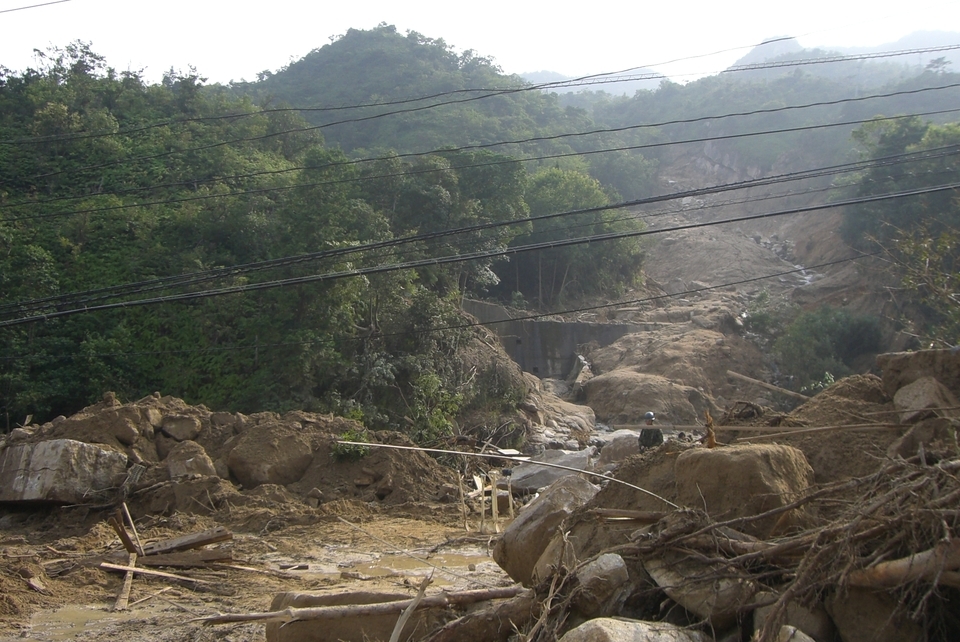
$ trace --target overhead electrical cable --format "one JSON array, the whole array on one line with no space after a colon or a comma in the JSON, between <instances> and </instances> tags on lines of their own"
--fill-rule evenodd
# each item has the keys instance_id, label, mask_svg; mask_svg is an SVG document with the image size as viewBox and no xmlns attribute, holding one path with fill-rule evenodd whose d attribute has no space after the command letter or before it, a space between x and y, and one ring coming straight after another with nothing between
<instances>
[{"instance_id":1,"label":"overhead electrical cable","mask_svg":"<svg viewBox=\"0 0 960 642\"><path fill-rule=\"evenodd\" d=\"M722 140L732 140L764 135L816 130L882 121L898 120L908 118L958 112L960 107L889 117L877 117L839 122L733 134L710 136L674 141L666 141L575 152L567 152L540 156L535 160L545 160L608 153L612 151L624 151L665 147L676 145ZM201 195L100 207L88 208L43 214L8 217L2 219L8 222L53 218L82 214L123 210L158 205L169 205L245 195L272 193L292 190L300 188L360 181L392 176L363 176L337 180L258 188L233 192ZM510 158L508 159L441 169L429 168L421 172L435 172L465 168L480 167L522 162L521 159ZM413 170L396 175L412 175L420 172Z\"/></svg>"},{"instance_id":2,"label":"overhead electrical cable","mask_svg":"<svg viewBox=\"0 0 960 642\"><path fill-rule=\"evenodd\" d=\"M797 267L791 269L757 277L751 277L721 284L696 288L670 294L653 295L646 297L601 304L536 313L494 321L479 321L453 325L437 326L406 332L402 334L424 334L434 332L496 325L514 321L526 321L561 315L654 302L672 298L681 298L695 294L738 286L820 269L859 260L877 255L876 251L809 266ZM31 354L0 356L0 361L13 361L33 359L54 360L97 357L124 357L152 355L188 354L248 350L266 350L274 348L321 344L321 341L295 341L279 343L262 343L228 346L215 346L200 348L171 350L104 353L91 353L59 355L39 354ZM402 333L383 333L381 337L400 336Z\"/></svg>"},{"instance_id":3,"label":"overhead electrical cable","mask_svg":"<svg viewBox=\"0 0 960 642\"><path fill-rule=\"evenodd\" d=\"M52 1L36 4L9 9L0 10L0 14L2 14L31 9L69 2L72 0L52 0Z\"/></svg>"},{"instance_id":4,"label":"overhead electrical cable","mask_svg":"<svg viewBox=\"0 0 960 642\"><path fill-rule=\"evenodd\" d=\"M663 229L608 233L578 238L547 241L515 247L424 259L397 264L381 265L228 287L216 289L63 310L51 313L0 321L0 327L6 327L89 312L193 300L325 281L330 281L382 273L506 256L526 252L594 243L617 239L645 236L666 232L701 228L724 224L751 221L787 215L908 197L959 189L960 182L945 185L908 190L889 194L867 196L830 203L798 207L778 211L730 218L717 221L685 224ZM625 205L619 204L596 209L614 209Z\"/></svg>"},{"instance_id":5,"label":"overhead electrical cable","mask_svg":"<svg viewBox=\"0 0 960 642\"><path fill-rule=\"evenodd\" d=\"M489 223L398 238L380 242L364 244L256 262L183 275L178 275L90 290L0 305L0 314L16 311L22 313L56 305L87 303L148 291L193 285L225 277L312 261L342 257L347 255L440 239L444 237L478 232L496 228L594 212L597 209L586 209ZM644 198L625 202L616 207L630 207L715 194L737 190L830 176L872 168L944 157L960 153L960 144L894 155L880 158L800 171Z\"/></svg>"},{"instance_id":6,"label":"overhead electrical cable","mask_svg":"<svg viewBox=\"0 0 960 642\"><path fill-rule=\"evenodd\" d=\"M207 178L195 178L174 182L116 190L107 190L92 194L59 197L7 204L6 208L28 207L48 203L94 198L98 196L131 194L158 189L224 182L269 175L277 175L299 171L325 169L351 166L400 158L414 158L430 155L489 149L509 145L522 145L605 134L618 133L650 128L661 128L670 126L807 109L877 99L881 99L943 89L960 88L960 82L948 85L841 99L705 116L610 128L602 128L584 131L532 137L524 139L467 145L456 147L398 154L362 159L354 159L311 166L302 166ZM527 162L555 158L556 154L538 157L512 158L509 162ZM933 115L959 110L951 110L894 116L890 118L905 118L910 116ZM566 155L594 154L609 151L621 151L626 148L613 148L602 150L578 152ZM70 173L84 171L90 167L69 170ZM852 124L859 124L865 121L852 121ZM139 157L150 159L155 157Z\"/></svg>"},{"instance_id":7,"label":"overhead electrical cable","mask_svg":"<svg viewBox=\"0 0 960 642\"><path fill-rule=\"evenodd\" d=\"M117 160L65 170L28 176L19 180L31 180L81 172L93 169L100 169L117 165L168 157L174 155L213 149L239 143L254 142L292 133L303 133L342 124L362 122L385 116L420 111L431 107L427 106L414 108L381 114L348 119L320 125L298 128L254 136L243 137L149 155ZM918 88L893 92L825 101L796 106L787 106L736 113L722 116L727 117L766 114L820 106L826 106L935 91L960 87L960 82L941 86ZM680 119L659 124L646 124L599 130L587 133L609 133L636 129L704 121L718 118L714 116L691 119ZM583 133L576 133L536 137L521 142L536 142L554 140L575 136L587 135ZM510 141L465 146L456 149L483 149L508 144L520 144ZM0 181L1 185L11 181Z\"/></svg>"}]
</instances>

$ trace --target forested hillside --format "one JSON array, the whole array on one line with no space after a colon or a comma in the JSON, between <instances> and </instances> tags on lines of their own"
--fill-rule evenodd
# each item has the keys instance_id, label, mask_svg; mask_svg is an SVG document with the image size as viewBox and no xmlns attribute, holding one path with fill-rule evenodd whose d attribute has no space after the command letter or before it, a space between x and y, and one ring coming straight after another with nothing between
<instances>
[{"instance_id":1,"label":"forested hillside","mask_svg":"<svg viewBox=\"0 0 960 642\"><path fill-rule=\"evenodd\" d=\"M501 73L490 60L473 52L457 54L443 42L385 26L348 34L252 84L209 87L199 74L170 74L153 86L133 72L118 72L82 42L52 52L34 69L0 72L0 398L6 428L32 413L40 420L78 409L111 388L129 399L161 390L214 408L246 411L297 408L338 412L363 419L369 427L402 427L420 438L443 433L460 413L516 402L519 388L491 364L463 359L474 334L457 311L461 296L490 296L551 311L584 300L612 300L642 279L641 221L619 205L674 190L659 179L664 166L693 145L708 146L748 177L957 145L956 121L960 77L939 69L891 82L866 95L843 82L798 71L769 80L726 74L617 99L601 93L580 94L578 108ZM882 218L906 233L893 236L904 265L924 254L925 229L939 240L937 257L949 274L954 273L956 199L942 194L911 210L887 209ZM847 179L868 195L957 177L951 154L925 174L870 172ZM854 245L883 234L873 211L856 210L846 233ZM912 288L922 297L940 287L939 323L951 320L952 284L925 282L915 274ZM911 121L870 119L915 113Z\"/></svg>"}]
</instances>

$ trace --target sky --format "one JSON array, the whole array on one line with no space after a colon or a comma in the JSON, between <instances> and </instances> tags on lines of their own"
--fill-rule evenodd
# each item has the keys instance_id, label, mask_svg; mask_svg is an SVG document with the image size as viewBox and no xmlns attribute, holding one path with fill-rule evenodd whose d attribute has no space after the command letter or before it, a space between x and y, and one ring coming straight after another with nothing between
<instances>
[{"instance_id":1,"label":"sky","mask_svg":"<svg viewBox=\"0 0 960 642\"><path fill-rule=\"evenodd\" d=\"M793 36L805 47L868 46L891 42L914 31L960 31L960 1L926 0L897 4L886 0L811 0L787 3L769 0L744 2L688 1L682 4L596 0L564 6L556 2L490 0L460 3L409 0L333 2L276 0L254 3L171 0L67 0L45 6L14 10L52 0L0 0L0 65L16 71L38 64L32 52L83 40L119 71L141 71L147 81L156 82L167 69L186 72L192 66L211 83L254 79L261 70L275 71L351 29L370 29L382 22L445 41L459 52L468 49L492 58L507 74L549 70L572 77L649 66L680 82L720 71L767 38Z\"/></svg>"}]
</instances>

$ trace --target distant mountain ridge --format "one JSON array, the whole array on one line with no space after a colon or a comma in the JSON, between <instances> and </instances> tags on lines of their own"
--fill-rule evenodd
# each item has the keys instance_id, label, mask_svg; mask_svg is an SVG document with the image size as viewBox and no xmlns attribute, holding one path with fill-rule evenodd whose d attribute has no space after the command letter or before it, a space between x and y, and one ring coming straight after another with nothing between
<instances>
[{"instance_id":1,"label":"distant mountain ridge","mask_svg":"<svg viewBox=\"0 0 960 642\"><path fill-rule=\"evenodd\" d=\"M785 39L772 38L756 47L734 63L733 67L745 65L758 64L787 56L801 58L818 51L820 55L832 54L851 55L877 53L960 45L960 33L941 31L918 31L907 35L896 41L868 47L825 47L805 48L794 38ZM878 59L910 67L923 67L933 59L943 57L950 63L950 71L957 71L960 66L960 48L931 54Z\"/></svg>"}]
</instances>

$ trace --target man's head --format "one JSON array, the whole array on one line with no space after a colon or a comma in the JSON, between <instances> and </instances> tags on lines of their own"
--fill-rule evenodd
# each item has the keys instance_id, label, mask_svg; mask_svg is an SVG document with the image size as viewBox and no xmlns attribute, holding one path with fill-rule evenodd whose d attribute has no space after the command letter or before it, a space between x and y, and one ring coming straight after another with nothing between
<instances>
[{"instance_id":1,"label":"man's head","mask_svg":"<svg viewBox=\"0 0 960 642\"><path fill-rule=\"evenodd\" d=\"M644 420L647 426L648 425L653 425L654 421L655 421L656 417L654 412L647 412L644 416Z\"/></svg>"}]
</instances>

